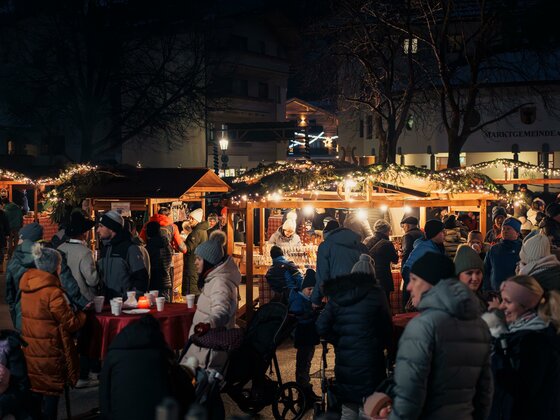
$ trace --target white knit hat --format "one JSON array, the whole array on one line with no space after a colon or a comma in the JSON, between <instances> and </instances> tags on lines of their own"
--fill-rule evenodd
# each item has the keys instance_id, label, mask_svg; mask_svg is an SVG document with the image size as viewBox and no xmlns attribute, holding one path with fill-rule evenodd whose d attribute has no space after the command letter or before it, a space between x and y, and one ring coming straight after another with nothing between
<instances>
[{"instance_id":1,"label":"white knit hat","mask_svg":"<svg viewBox=\"0 0 560 420\"><path fill-rule=\"evenodd\" d=\"M295 231L296 229L296 224L294 220L290 218L289 218L283 223L282 228L284 230L290 230Z\"/></svg>"},{"instance_id":2,"label":"white knit hat","mask_svg":"<svg viewBox=\"0 0 560 420\"><path fill-rule=\"evenodd\" d=\"M204 216L203 211L201 208L197 208L189 213L189 216L196 220L199 224L201 222Z\"/></svg>"},{"instance_id":3,"label":"white knit hat","mask_svg":"<svg viewBox=\"0 0 560 420\"><path fill-rule=\"evenodd\" d=\"M537 234L530 238L525 241L522 246L520 252L519 256L522 263L526 264L537 261L547 256L551 255L550 248L550 242L547 236L541 234Z\"/></svg>"},{"instance_id":4,"label":"white knit hat","mask_svg":"<svg viewBox=\"0 0 560 420\"><path fill-rule=\"evenodd\" d=\"M361 254L358 261L356 262L352 268L351 273L363 273L375 275L374 266L374 262L372 258L367 254Z\"/></svg>"}]
</instances>

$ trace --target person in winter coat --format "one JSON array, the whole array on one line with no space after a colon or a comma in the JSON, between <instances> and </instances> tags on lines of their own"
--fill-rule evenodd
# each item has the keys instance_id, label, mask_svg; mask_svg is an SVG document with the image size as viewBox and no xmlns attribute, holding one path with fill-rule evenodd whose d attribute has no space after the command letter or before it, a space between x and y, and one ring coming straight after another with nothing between
<instances>
[{"instance_id":1,"label":"person in winter coat","mask_svg":"<svg viewBox=\"0 0 560 420\"><path fill-rule=\"evenodd\" d=\"M101 374L99 398L100 398L101 419L138 419L153 420L156 416L156 407L167 397L173 397L180 405L179 418L183 418L189 406L194 400L194 389L186 372L174 362L174 355L166 343L157 320L150 315L146 315L137 322L127 325L114 339L108 349Z\"/></svg>"},{"instance_id":2,"label":"person in winter coat","mask_svg":"<svg viewBox=\"0 0 560 420\"><path fill-rule=\"evenodd\" d=\"M487 326L481 318L480 306L476 298L466 285L452 278L455 272L452 261L442 254L430 252L418 259L412 267L408 286L414 306L420 311L420 315L412 319L407 325L399 342L394 375L394 387L391 393L393 398L390 420L405 419L486 419L490 410L492 397L492 378L490 366L490 334Z\"/></svg>"},{"instance_id":3,"label":"person in winter coat","mask_svg":"<svg viewBox=\"0 0 560 420\"><path fill-rule=\"evenodd\" d=\"M150 258L145 246L146 244L140 237L138 233L136 225L133 219L129 217L124 218L124 229L131 234L131 240L134 245L137 245L142 255L145 266L149 277L151 278L151 273ZM167 229L166 232L170 232Z\"/></svg>"},{"instance_id":4,"label":"person in winter coat","mask_svg":"<svg viewBox=\"0 0 560 420\"><path fill-rule=\"evenodd\" d=\"M8 305L13 325L16 330L21 331L21 292L19 286L21 278L26 271L31 268L35 268L34 258L31 251L33 244L43 238L43 227L35 222L24 226L20 231L20 239L21 243L17 246L12 257L8 263L6 273L6 302Z\"/></svg>"},{"instance_id":5,"label":"person in winter coat","mask_svg":"<svg viewBox=\"0 0 560 420\"><path fill-rule=\"evenodd\" d=\"M80 293L88 302L92 301L96 294L99 283L99 277L91 249L86 245L85 240L87 233L95 226L95 222L82 216L73 219L66 230L66 233L70 239L59 246L57 250L66 257L67 263L73 277L79 288Z\"/></svg>"},{"instance_id":6,"label":"person in winter coat","mask_svg":"<svg viewBox=\"0 0 560 420\"><path fill-rule=\"evenodd\" d=\"M61 257L58 251L42 247L36 243L32 249L36 268L29 269L23 276L20 283L22 320L22 338L28 345L23 348L32 389L38 401L43 401L43 418L56 420L59 396L66 385L74 385L78 378L78 356L72 334L78 331L85 323L85 314L81 312L74 313L67 300L58 277L61 267Z\"/></svg>"},{"instance_id":7,"label":"person in winter coat","mask_svg":"<svg viewBox=\"0 0 560 420\"><path fill-rule=\"evenodd\" d=\"M19 232L23 225L23 213L21 207L12 202L7 202L4 207L4 212L8 220L9 228L10 229L8 243L8 261L12 256L18 243Z\"/></svg>"},{"instance_id":8,"label":"person in winter coat","mask_svg":"<svg viewBox=\"0 0 560 420\"><path fill-rule=\"evenodd\" d=\"M298 290L303 280L303 277L297 266L291 261L287 260L284 256L282 248L278 246L272 246L270 250L270 255L272 259L272 264L265 275L266 280L273 292L272 301L277 301L287 305L292 293Z\"/></svg>"},{"instance_id":9,"label":"person in winter coat","mask_svg":"<svg viewBox=\"0 0 560 420\"><path fill-rule=\"evenodd\" d=\"M513 217L508 217L502 224L501 241L490 248L485 258L484 265L484 290L499 291L501 283L506 279L514 275L519 258L522 243L519 239L521 226L521 222Z\"/></svg>"},{"instance_id":10,"label":"person in winter coat","mask_svg":"<svg viewBox=\"0 0 560 420\"><path fill-rule=\"evenodd\" d=\"M478 299L482 312L486 312L488 309L488 300L492 297L482 291L484 263L483 262L476 251L467 245L460 245L454 258L455 274L460 282L464 283L476 296Z\"/></svg>"},{"instance_id":11,"label":"person in winter coat","mask_svg":"<svg viewBox=\"0 0 560 420\"><path fill-rule=\"evenodd\" d=\"M101 216L97 230L100 238L104 243L98 263L98 269L104 284L106 298L119 297L126 298L126 292L133 290L140 292L146 292L149 288L149 276L143 261L143 257L138 245L133 244L130 233L124 229L124 219L117 211L109 211Z\"/></svg>"},{"instance_id":12,"label":"person in winter coat","mask_svg":"<svg viewBox=\"0 0 560 420\"><path fill-rule=\"evenodd\" d=\"M540 213L544 213L546 204L541 198L536 198L532 200L531 207L528 211L527 214L527 218L534 226L538 226L537 215Z\"/></svg>"},{"instance_id":13,"label":"person in winter coat","mask_svg":"<svg viewBox=\"0 0 560 420\"><path fill-rule=\"evenodd\" d=\"M484 238L481 231L475 230L469 232L467 240L467 245L477 252L477 253L482 260L484 260L487 252L491 245L484 243Z\"/></svg>"},{"instance_id":14,"label":"person in winter coat","mask_svg":"<svg viewBox=\"0 0 560 420\"><path fill-rule=\"evenodd\" d=\"M410 216L403 219L401 223L401 227L405 233L402 238L402 257L401 264L404 265L411 253L413 249L415 241L421 238L424 238L424 234L418 227L418 218Z\"/></svg>"},{"instance_id":15,"label":"person in winter coat","mask_svg":"<svg viewBox=\"0 0 560 420\"><path fill-rule=\"evenodd\" d=\"M523 243L519 255L520 259L517 271L517 275L524 275L531 276L536 279L539 284L545 291L554 290L560 291L560 262L555 254L551 254L550 248L551 248L549 239L544 234L538 234L522 242Z\"/></svg>"},{"instance_id":16,"label":"person in winter coat","mask_svg":"<svg viewBox=\"0 0 560 420\"><path fill-rule=\"evenodd\" d=\"M391 270L391 263L398 263L398 255L393 244L389 239L391 232L391 225L383 219L378 219L374 225L374 235L366 244L369 254L374 261L375 272L375 276L378 282L384 291L388 302L390 301L390 294L394 289L393 280Z\"/></svg>"},{"instance_id":17,"label":"person in winter coat","mask_svg":"<svg viewBox=\"0 0 560 420\"><path fill-rule=\"evenodd\" d=\"M503 282L501 286L502 306L509 332L496 340L493 361L496 389L491 419L507 418L512 420L531 419L539 420L560 418L560 338L557 332L560 325L560 295L557 291L545 292L533 277L525 276L515 276Z\"/></svg>"},{"instance_id":18,"label":"person in winter coat","mask_svg":"<svg viewBox=\"0 0 560 420\"><path fill-rule=\"evenodd\" d=\"M414 247L409 257L404 264L402 264L403 292L402 291L403 298L402 302L403 306L403 310L405 310L410 298L407 286L409 281L409 276L410 270L413 264L424 255L429 252L445 254L445 250L443 245L444 239L444 225L441 221L434 219L427 221L425 225L425 239L419 239L414 243Z\"/></svg>"},{"instance_id":19,"label":"person in winter coat","mask_svg":"<svg viewBox=\"0 0 560 420\"><path fill-rule=\"evenodd\" d=\"M317 257L316 285L313 291L312 298L312 303L317 306L321 305L323 297L323 284L326 280L350 273L353 266L358 260L361 254L367 253L367 248L362 244L360 236L351 230L346 228L340 228L338 222L331 220L327 224L323 232L324 241L318 246Z\"/></svg>"},{"instance_id":20,"label":"person in winter coat","mask_svg":"<svg viewBox=\"0 0 560 420\"><path fill-rule=\"evenodd\" d=\"M187 221L192 230L185 242L187 249L184 259L184 266L182 288L182 295L191 294L200 295L200 290L197 285L199 276L195 264L195 251L198 246L208 240L208 236L207 232L208 228L208 223L203 220L203 209L196 209L189 213Z\"/></svg>"},{"instance_id":21,"label":"person in winter coat","mask_svg":"<svg viewBox=\"0 0 560 420\"><path fill-rule=\"evenodd\" d=\"M149 254L151 270L150 289L159 291L159 296L165 297L166 302L171 302L173 293L172 294L173 284L171 274L172 255L173 251L166 235L162 233L162 229L158 222L149 222L146 227L147 242L146 247Z\"/></svg>"},{"instance_id":22,"label":"person in winter coat","mask_svg":"<svg viewBox=\"0 0 560 420\"><path fill-rule=\"evenodd\" d=\"M493 245L501 241L501 230L502 224L507 217L507 212L505 208L500 206L495 206L497 207L492 208L492 220L493 224L492 229L487 232L484 241Z\"/></svg>"},{"instance_id":23,"label":"person in winter coat","mask_svg":"<svg viewBox=\"0 0 560 420\"><path fill-rule=\"evenodd\" d=\"M334 344L335 352L336 395L342 404L342 419L358 419L361 412L362 399L370 395L386 377L386 367L384 351L389 345L392 332L391 316L384 292L379 286L372 275L363 272L360 267L364 264L357 264L350 274L327 280L324 286L325 294L329 299L316 324L317 334Z\"/></svg>"},{"instance_id":24,"label":"person in winter coat","mask_svg":"<svg viewBox=\"0 0 560 420\"><path fill-rule=\"evenodd\" d=\"M9 377L4 390L0 390L0 418L7 418L11 415L18 419L27 419L30 412L30 383L27 373L27 369L23 352L22 347L28 345L21 338L20 334L16 331L10 330L0 330L0 365L6 369L9 373ZM2 380L0 375L0 389Z\"/></svg>"},{"instance_id":25,"label":"person in winter coat","mask_svg":"<svg viewBox=\"0 0 560 420\"><path fill-rule=\"evenodd\" d=\"M304 390L308 407L311 407L314 402L320 399L313 391L310 381L310 372L311 364L315 351L315 347L320 341L315 329L316 313L312 308L311 295L316 282L315 270L308 269L302 281L297 283L297 290L290 295L289 304L289 312L295 316L297 320L294 335L294 346L297 350L296 355L296 381Z\"/></svg>"},{"instance_id":26,"label":"person in winter coat","mask_svg":"<svg viewBox=\"0 0 560 420\"><path fill-rule=\"evenodd\" d=\"M162 231L167 237L174 250L183 253L187 253L187 248L180 234L178 227L173 222L173 220L170 216L170 209L166 207L162 207L158 210L158 214L153 215L148 222L157 222L162 227ZM145 243L147 240L147 233L146 235L147 222L143 227L139 235L139 236Z\"/></svg>"},{"instance_id":27,"label":"person in winter coat","mask_svg":"<svg viewBox=\"0 0 560 420\"><path fill-rule=\"evenodd\" d=\"M448 216L444 222L444 240L443 244L445 249L445 252L448 257L452 259L454 258L458 247L462 244L466 243L466 240L461 237L461 233L460 229L457 225L457 223L455 215Z\"/></svg>"},{"instance_id":28,"label":"person in winter coat","mask_svg":"<svg viewBox=\"0 0 560 420\"><path fill-rule=\"evenodd\" d=\"M343 227L351 230L360 236L360 241L362 242L369 238L373 236L373 232L371 228L370 224L367 218L367 215L363 214L357 210L349 213L344 220Z\"/></svg>"},{"instance_id":29,"label":"person in winter coat","mask_svg":"<svg viewBox=\"0 0 560 420\"><path fill-rule=\"evenodd\" d=\"M293 246L297 246L301 245L301 239L299 235L295 233L296 229L296 221L292 218L288 218L277 231L272 234L269 240L270 244L282 247Z\"/></svg>"},{"instance_id":30,"label":"person in winter coat","mask_svg":"<svg viewBox=\"0 0 560 420\"><path fill-rule=\"evenodd\" d=\"M235 328L235 318L237 309L238 293L237 289L241 280L241 275L235 261L229 256L224 256L222 243L217 236L199 245L195 251L197 272L199 273L199 289L201 290L189 335L198 334L204 334L211 328L224 328L228 329ZM183 358L184 362L188 357L193 356L199 361L199 365L208 368L213 368L219 371L223 371L228 353L202 348L192 344Z\"/></svg>"}]
</instances>

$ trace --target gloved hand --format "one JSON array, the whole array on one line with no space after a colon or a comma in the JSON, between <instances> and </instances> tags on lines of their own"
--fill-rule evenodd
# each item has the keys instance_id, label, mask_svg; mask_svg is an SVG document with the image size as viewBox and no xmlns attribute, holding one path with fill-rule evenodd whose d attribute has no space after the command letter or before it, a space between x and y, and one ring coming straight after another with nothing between
<instances>
[{"instance_id":1,"label":"gloved hand","mask_svg":"<svg viewBox=\"0 0 560 420\"><path fill-rule=\"evenodd\" d=\"M195 334L201 336L207 333L211 327L209 323L199 323L195 326L194 330Z\"/></svg>"}]
</instances>

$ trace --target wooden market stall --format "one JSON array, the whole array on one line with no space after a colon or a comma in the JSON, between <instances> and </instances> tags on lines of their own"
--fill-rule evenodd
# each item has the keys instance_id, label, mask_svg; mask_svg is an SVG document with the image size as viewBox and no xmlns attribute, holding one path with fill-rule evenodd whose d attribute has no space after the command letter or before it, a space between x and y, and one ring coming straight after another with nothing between
<instances>
[{"instance_id":1,"label":"wooden market stall","mask_svg":"<svg viewBox=\"0 0 560 420\"><path fill-rule=\"evenodd\" d=\"M240 263L240 267L246 278L246 312L249 319L254 309L253 284L255 276L264 274L263 267L255 264L256 258L262 255L265 248L265 209L279 208L284 209L301 209L311 206L316 208L361 209L380 208L385 210L391 208L419 208L421 226L426 222L426 207L447 207L463 211L480 211L481 231L486 231L486 218L487 202L498 198L499 188L488 179L471 174L462 180L454 182L448 175L440 178L413 173L406 169L396 178L390 179L386 173L397 168L395 164L386 171L376 171L372 174L372 168L346 167L342 168L307 162L286 164L284 168L269 169L261 168L259 174L249 173L237 181L245 183L238 195L232 198L229 209L227 225L228 241L228 254L234 255L233 231L234 231L232 210L244 214L246 238ZM290 181L298 177L298 171L306 181L294 183L295 187L287 192L286 187L288 183L286 179L278 185L283 185L284 190L271 188L276 183L270 178L282 171L290 171ZM271 189L257 193L246 193L247 187L257 186ZM255 239L255 212L259 220L258 246L254 247ZM322 171L330 171L325 183L313 181L321 177ZM462 187L458 189L458 182L462 183ZM305 182L309 182L309 187L304 186ZM464 184L473 181L471 186Z\"/></svg>"},{"instance_id":2,"label":"wooden market stall","mask_svg":"<svg viewBox=\"0 0 560 420\"><path fill-rule=\"evenodd\" d=\"M127 211L146 211L150 217L156 213L160 204L171 203L199 202L203 210L205 210L205 196L209 193L226 193L232 189L211 170L206 168L133 168L135 169L117 171L114 176L101 185L95 185L88 194L89 204L93 218L96 211L107 211L115 208ZM174 299L178 299L181 295L180 286L182 282L183 262L183 254L175 254L173 258L174 276L173 283Z\"/></svg>"}]
</instances>

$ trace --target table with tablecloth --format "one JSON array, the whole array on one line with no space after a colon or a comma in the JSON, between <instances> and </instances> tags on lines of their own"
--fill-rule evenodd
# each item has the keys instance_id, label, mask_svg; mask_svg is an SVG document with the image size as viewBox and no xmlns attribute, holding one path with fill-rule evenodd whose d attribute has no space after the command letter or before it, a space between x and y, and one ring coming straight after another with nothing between
<instances>
[{"instance_id":1,"label":"table with tablecloth","mask_svg":"<svg viewBox=\"0 0 560 420\"><path fill-rule=\"evenodd\" d=\"M35 217L23 217L23 224L25 225L30 224L36 221L43 227L43 240L50 241L54 235L58 232L59 228L58 224L53 222L50 217L51 216L45 215L39 215L36 220Z\"/></svg>"},{"instance_id":2,"label":"table with tablecloth","mask_svg":"<svg viewBox=\"0 0 560 420\"><path fill-rule=\"evenodd\" d=\"M80 336L79 343L79 347L82 352L93 359L103 359L107 352L108 348L112 341L123 328L132 323L140 319L144 314L129 315L124 313L119 316L115 316L111 314L109 306L105 306L101 313L88 312L85 326ZM187 340L189 332L196 309L194 308L189 309L186 304L178 303L166 303L163 311L159 312L154 308L150 309L150 314L159 322L161 330L168 345L174 350L179 350L183 348Z\"/></svg>"},{"instance_id":3,"label":"table with tablecloth","mask_svg":"<svg viewBox=\"0 0 560 420\"><path fill-rule=\"evenodd\" d=\"M393 316L392 319L393 327L393 331L391 347L389 353L394 358L396 354L398 346L398 342L403 332L410 320L419 315L419 312L409 312L405 313L401 313Z\"/></svg>"}]
</instances>

